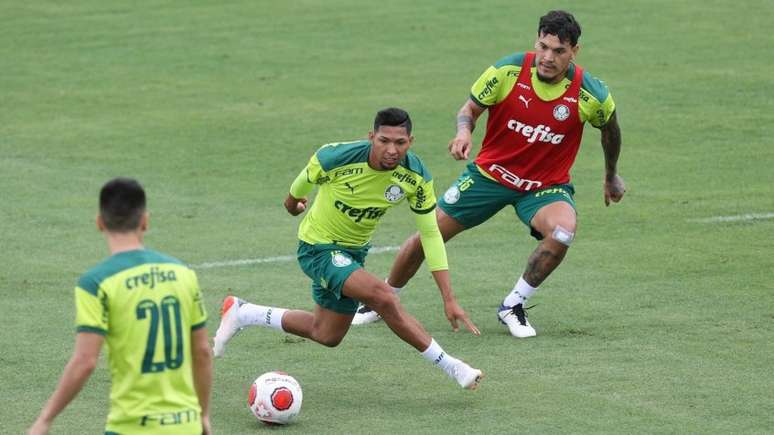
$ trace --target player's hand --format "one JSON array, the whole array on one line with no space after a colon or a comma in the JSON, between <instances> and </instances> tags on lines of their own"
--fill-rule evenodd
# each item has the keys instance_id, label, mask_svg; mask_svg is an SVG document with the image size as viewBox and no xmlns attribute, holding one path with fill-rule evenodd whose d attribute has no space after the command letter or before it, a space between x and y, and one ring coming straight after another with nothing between
<instances>
[{"instance_id":1,"label":"player's hand","mask_svg":"<svg viewBox=\"0 0 774 435\"><path fill-rule=\"evenodd\" d=\"M27 432L27 435L47 435L50 427L50 423L39 419L37 419Z\"/></svg>"},{"instance_id":2,"label":"player's hand","mask_svg":"<svg viewBox=\"0 0 774 435\"><path fill-rule=\"evenodd\" d=\"M461 321L468 330L475 335L480 335L480 330L473 323L465 312L456 301L451 301L444 304L444 308L446 316L450 323L454 332L459 331L459 322Z\"/></svg>"},{"instance_id":3,"label":"player's hand","mask_svg":"<svg viewBox=\"0 0 774 435\"><path fill-rule=\"evenodd\" d=\"M455 138L451 140L448 146L448 149L453 158L457 160L467 160L469 156L472 145L472 138L470 132L463 132L458 134Z\"/></svg>"},{"instance_id":4,"label":"player's hand","mask_svg":"<svg viewBox=\"0 0 774 435\"><path fill-rule=\"evenodd\" d=\"M212 433L210 421L209 416L202 416L202 429L203 427L202 435L211 435Z\"/></svg>"},{"instance_id":5,"label":"player's hand","mask_svg":"<svg viewBox=\"0 0 774 435\"><path fill-rule=\"evenodd\" d=\"M296 216L300 214L305 211L307 202L307 198L302 198L298 199L289 194L285 200L284 205L289 214Z\"/></svg>"},{"instance_id":6,"label":"player's hand","mask_svg":"<svg viewBox=\"0 0 774 435\"><path fill-rule=\"evenodd\" d=\"M625 184L623 178L617 175L610 178L606 177L604 183L604 197L605 205L609 206L611 202L619 202L623 197L626 191Z\"/></svg>"}]
</instances>

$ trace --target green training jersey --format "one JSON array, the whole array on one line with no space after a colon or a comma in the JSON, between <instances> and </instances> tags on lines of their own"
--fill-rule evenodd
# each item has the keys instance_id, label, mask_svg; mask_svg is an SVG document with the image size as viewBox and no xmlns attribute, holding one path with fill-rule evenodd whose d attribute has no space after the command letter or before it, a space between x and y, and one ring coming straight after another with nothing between
<instances>
[{"instance_id":1,"label":"green training jersey","mask_svg":"<svg viewBox=\"0 0 774 435\"><path fill-rule=\"evenodd\" d=\"M411 210L419 214L425 214L434 210L436 202L431 175L418 157L410 151L395 169L382 171L372 169L367 162L372 144L367 140L324 145L311 158L304 171L308 182L319 185L319 191L314 202L299 226L298 237L305 242L312 244L322 244L335 243L352 247L361 247L369 242L382 216L392 207L406 200Z\"/></svg>"},{"instance_id":2,"label":"green training jersey","mask_svg":"<svg viewBox=\"0 0 774 435\"><path fill-rule=\"evenodd\" d=\"M105 335L112 381L111 406L105 431L119 433L167 434L201 434L200 407L194 386L191 356L191 331L205 326L207 318L196 274L176 259L150 250L133 250L113 255L83 275L75 289L77 331Z\"/></svg>"},{"instance_id":3,"label":"green training jersey","mask_svg":"<svg viewBox=\"0 0 774 435\"><path fill-rule=\"evenodd\" d=\"M488 107L501 102L508 96L518 80L522 65L524 61L525 53L517 53L501 59L483 73L473 85L471 89L471 97L480 107ZM578 105L581 122L588 122L598 128L606 123L615 109L615 104L607 87L603 82L584 70ZM559 98L571 84L571 80L575 73L575 65L571 63L564 79L559 83L551 84L540 81L537 77L535 66L531 68L531 84L538 97L545 101L549 101Z\"/></svg>"}]
</instances>

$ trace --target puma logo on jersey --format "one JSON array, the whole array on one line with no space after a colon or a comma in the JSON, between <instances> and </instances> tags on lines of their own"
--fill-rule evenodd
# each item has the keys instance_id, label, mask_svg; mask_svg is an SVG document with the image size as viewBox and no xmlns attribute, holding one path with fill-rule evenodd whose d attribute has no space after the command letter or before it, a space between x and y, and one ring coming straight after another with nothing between
<instances>
[{"instance_id":1,"label":"puma logo on jersey","mask_svg":"<svg viewBox=\"0 0 774 435\"><path fill-rule=\"evenodd\" d=\"M552 133L550 127L541 124L536 127L531 126L512 119L507 124L507 128L528 138L526 142L533 143L539 140L539 141L557 145L561 143L566 135L562 134Z\"/></svg>"},{"instance_id":2,"label":"puma logo on jersey","mask_svg":"<svg viewBox=\"0 0 774 435\"><path fill-rule=\"evenodd\" d=\"M531 101L531 97L530 99L526 99L524 96L520 95L519 95L518 99L524 103L526 108L528 108L529 102Z\"/></svg>"},{"instance_id":3,"label":"puma logo on jersey","mask_svg":"<svg viewBox=\"0 0 774 435\"><path fill-rule=\"evenodd\" d=\"M350 188L351 193L354 194L355 187L349 184L349 182L345 182L344 184L349 190Z\"/></svg>"},{"instance_id":4,"label":"puma logo on jersey","mask_svg":"<svg viewBox=\"0 0 774 435\"><path fill-rule=\"evenodd\" d=\"M524 89L528 90L532 89L528 85L518 82L517 85L518 86Z\"/></svg>"}]
</instances>

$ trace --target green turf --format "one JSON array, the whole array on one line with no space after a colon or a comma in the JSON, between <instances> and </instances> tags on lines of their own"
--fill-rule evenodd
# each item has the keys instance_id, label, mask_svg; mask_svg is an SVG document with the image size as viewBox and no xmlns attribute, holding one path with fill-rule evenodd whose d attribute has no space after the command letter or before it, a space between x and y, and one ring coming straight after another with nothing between
<instances>
[{"instance_id":1,"label":"green turf","mask_svg":"<svg viewBox=\"0 0 774 435\"><path fill-rule=\"evenodd\" d=\"M539 305L530 313L538 338L513 340L497 322L493 311L519 274L535 244L508 210L448 245L457 298L483 332L481 337L450 332L431 278L423 268L402 299L446 350L486 370L487 378L477 393L461 391L380 324L352 331L339 348L329 349L268 330L246 330L216 365L212 418L217 433L238 434L273 431L256 423L245 407L250 380L267 370L284 369L304 385L304 409L290 433L766 433L774 428L774 287L771 282L774 219L711 224L690 219L774 211L774 147L774 84L769 53L774 41L769 29L774 6L770 1L587 1L582 3L389 1L217 2L0 2L0 216L2 324L0 367L4 399L0 412L0 433L21 433L52 391L73 346L73 287L79 275L107 253L93 223L98 187L111 176L130 175L140 179L148 191L152 216L148 245L193 263L293 255L297 222L280 206L291 181L318 145L364 137L377 109L396 104L413 113L416 149L433 172L439 195L464 168L445 154L455 113L478 74L503 55L532 47L537 18L550 7L572 7L584 30L579 63L608 83L617 103L624 144L619 167L630 188L623 202L605 210L601 195L602 161L598 132L589 127L574 172L580 217L578 237L566 260L533 300ZM256 302L310 309L308 281L294 262L200 269L213 331L219 302L230 290ZM83 392L56 421L53 433L101 433L108 406L109 377L103 361ZM373 243L378 246L396 246L413 230L407 207L386 215ZM369 256L369 268L380 276L388 272L393 253Z\"/></svg>"}]
</instances>

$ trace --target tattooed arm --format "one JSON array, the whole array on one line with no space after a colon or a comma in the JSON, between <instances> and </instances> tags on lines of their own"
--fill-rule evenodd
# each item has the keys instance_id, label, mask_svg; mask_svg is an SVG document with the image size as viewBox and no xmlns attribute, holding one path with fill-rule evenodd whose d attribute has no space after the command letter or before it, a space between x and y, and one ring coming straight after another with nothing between
<instances>
[{"instance_id":1,"label":"tattooed arm","mask_svg":"<svg viewBox=\"0 0 774 435\"><path fill-rule=\"evenodd\" d=\"M610 202L619 202L623 197L626 190L624 180L617 173L617 163L621 147L621 133L617 118L616 112L613 112L605 125L600 128L601 132L601 143L603 150L605 161L604 194L605 205L609 206Z\"/></svg>"},{"instance_id":2,"label":"tattooed arm","mask_svg":"<svg viewBox=\"0 0 774 435\"><path fill-rule=\"evenodd\" d=\"M456 160L468 159L472 145L472 131L474 130L476 121L485 109L480 106L470 99L468 99L458 112L457 117L457 132L455 138L451 140L448 146L449 151Z\"/></svg>"}]
</instances>

